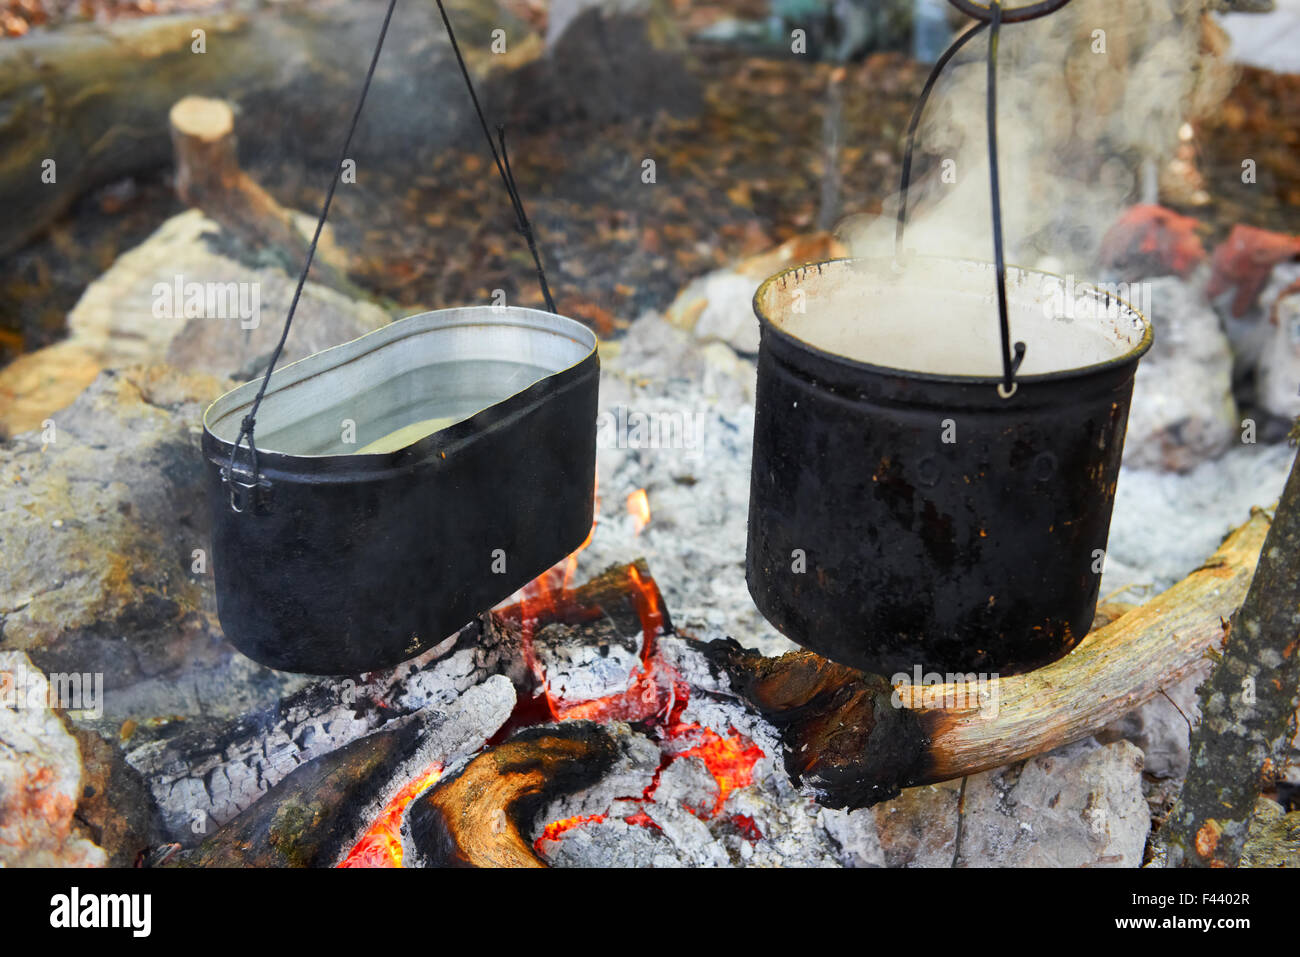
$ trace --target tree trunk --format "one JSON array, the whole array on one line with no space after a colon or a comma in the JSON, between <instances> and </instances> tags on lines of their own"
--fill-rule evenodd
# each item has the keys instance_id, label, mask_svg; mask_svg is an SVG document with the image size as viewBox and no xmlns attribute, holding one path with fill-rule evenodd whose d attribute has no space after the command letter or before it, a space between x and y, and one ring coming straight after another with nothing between
<instances>
[{"instance_id":1,"label":"tree trunk","mask_svg":"<svg viewBox=\"0 0 1300 957\"><path fill-rule=\"evenodd\" d=\"M1259 565L1243 605L1233 618L1226 650L1209 680L1199 689L1202 720L1192 735L1190 768L1182 792L1159 837L1167 851L1166 866L1200 867L1237 866L1245 847L1250 821L1263 785L1277 772L1294 730L1293 722L1300 699L1300 458L1292 470L1261 553Z\"/></svg>"}]
</instances>

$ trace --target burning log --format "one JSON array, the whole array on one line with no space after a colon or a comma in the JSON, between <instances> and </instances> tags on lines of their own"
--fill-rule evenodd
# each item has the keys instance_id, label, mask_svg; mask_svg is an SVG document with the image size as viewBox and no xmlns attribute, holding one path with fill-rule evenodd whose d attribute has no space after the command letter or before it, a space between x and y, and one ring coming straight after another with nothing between
<instances>
[{"instance_id":1,"label":"burning log","mask_svg":"<svg viewBox=\"0 0 1300 957\"><path fill-rule=\"evenodd\" d=\"M869 806L896 796L902 788L954 779L1028 758L1091 735L1192 673L1224 641L1228 621L1245 598L1271 520L1257 509L1248 522L1232 533L1204 566L1149 602L1092 631L1070 654L1043 668L1013 677L932 685L892 685L884 678L839 665L804 650L769 660L730 641L712 641L707 650L710 660L729 674L733 688L782 731L787 772L817 789L821 803L837 808Z\"/></svg>"},{"instance_id":2,"label":"burning log","mask_svg":"<svg viewBox=\"0 0 1300 957\"><path fill-rule=\"evenodd\" d=\"M216 727L197 722L174 722L156 732L137 730L126 753L127 762L144 777L159 807L170 839L189 843L195 833L208 833L196 824L221 826L270 797L268 792L297 769L376 731L391 727L429 707L436 708L501 673L515 686L527 681L518 635L494 616L483 616L423 655L396 668L361 676L320 679L282 700L277 706Z\"/></svg>"},{"instance_id":3,"label":"burning log","mask_svg":"<svg viewBox=\"0 0 1300 957\"><path fill-rule=\"evenodd\" d=\"M574 721L560 726L528 729L475 758L460 773L435 785L413 804L408 819L409 836L426 866L490 867L545 867L526 835L537 813L554 798L593 785L611 768L618 754L613 740L598 724Z\"/></svg>"},{"instance_id":4,"label":"burning log","mask_svg":"<svg viewBox=\"0 0 1300 957\"><path fill-rule=\"evenodd\" d=\"M267 794L192 851L183 854L180 862L193 866L245 866L312 867L333 865L350 849L399 786L409 780L417 770L450 761L477 750L508 715L515 701L507 679L497 676L465 692L452 715L433 712L405 719L354 741L296 769L276 785Z\"/></svg>"}]
</instances>

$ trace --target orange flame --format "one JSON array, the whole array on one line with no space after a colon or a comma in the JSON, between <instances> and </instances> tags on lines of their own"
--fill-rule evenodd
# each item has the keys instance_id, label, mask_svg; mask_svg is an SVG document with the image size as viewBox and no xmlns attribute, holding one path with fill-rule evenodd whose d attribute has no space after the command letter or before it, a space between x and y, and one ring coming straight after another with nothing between
<instances>
[{"instance_id":1,"label":"orange flame","mask_svg":"<svg viewBox=\"0 0 1300 957\"><path fill-rule=\"evenodd\" d=\"M650 522L651 515L646 490L642 488L629 494L626 501L628 513L632 516L634 524L634 534L638 536Z\"/></svg>"},{"instance_id":2,"label":"orange flame","mask_svg":"<svg viewBox=\"0 0 1300 957\"><path fill-rule=\"evenodd\" d=\"M765 755L762 750L732 728L728 737L724 738L709 728L699 728L704 739L702 743L681 753L679 757L698 757L703 761L718 785L718 794L711 812L705 817L713 817L720 813L730 794L737 789L752 784L754 764Z\"/></svg>"},{"instance_id":3,"label":"orange flame","mask_svg":"<svg viewBox=\"0 0 1300 957\"><path fill-rule=\"evenodd\" d=\"M607 816L603 814L593 814L591 815L580 815L552 822L545 827L542 834L534 841L534 849L540 854L546 841L557 841L562 834L576 827L584 824L603 821Z\"/></svg>"},{"instance_id":4,"label":"orange flame","mask_svg":"<svg viewBox=\"0 0 1300 957\"><path fill-rule=\"evenodd\" d=\"M402 868L403 852L400 834L400 826L404 810L420 794L439 780L444 767L436 761L398 792L385 807L368 830L361 837L337 867L342 868Z\"/></svg>"}]
</instances>

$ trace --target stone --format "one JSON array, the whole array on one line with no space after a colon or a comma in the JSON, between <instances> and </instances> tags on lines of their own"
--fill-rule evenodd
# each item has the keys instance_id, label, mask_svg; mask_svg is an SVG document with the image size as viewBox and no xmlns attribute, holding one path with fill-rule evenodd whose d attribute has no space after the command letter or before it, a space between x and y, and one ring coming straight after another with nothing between
<instances>
[{"instance_id":1,"label":"stone","mask_svg":"<svg viewBox=\"0 0 1300 957\"><path fill-rule=\"evenodd\" d=\"M119 256L106 272L88 286L68 316L68 339L31 354L0 371L0 432L12 434L38 426L49 415L65 407L102 369L166 361L177 369L245 380L264 368L279 337L297 280L275 264L245 262L249 255L199 210L190 210L169 219L138 246ZM358 302L313 281L307 281L296 313L293 329L280 360L280 366L386 325L390 316L374 304ZM199 314L185 311L193 293L201 291L204 301L192 300Z\"/></svg>"},{"instance_id":2,"label":"stone","mask_svg":"<svg viewBox=\"0 0 1300 957\"><path fill-rule=\"evenodd\" d=\"M8 365L0 369L0 440L22 432L40 428L52 413L69 405L94 379L103 368L93 347L83 343L66 340L19 356Z\"/></svg>"},{"instance_id":3,"label":"stone","mask_svg":"<svg viewBox=\"0 0 1300 957\"><path fill-rule=\"evenodd\" d=\"M1190 722L1195 726L1200 715L1196 690L1209 673L1209 660L1196 673L1134 710L1098 735L1097 739L1104 743L1124 739L1136 745L1143 752L1145 773L1160 779L1182 779L1189 767Z\"/></svg>"},{"instance_id":4,"label":"stone","mask_svg":"<svg viewBox=\"0 0 1300 957\"><path fill-rule=\"evenodd\" d=\"M696 339L706 343L725 343L743 355L752 356L757 354L759 342L759 326L753 310L753 296L761 282L784 269L804 263L836 258L846 254L843 245L827 233L814 233L792 238L773 250L742 260L730 267L714 271L692 280L677 296L665 312L665 318L673 325L693 332Z\"/></svg>"},{"instance_id":5,"label":"stone","mask_svg":"<svg viewBox=\"0 0 1300 957\"><path fill-rule=\"evenodd\" d=\"M127 763L116 737L105 737L93 730L73 727L72 732L80 748L83 766L82 785L75 816L92 840L107 853L109 867L134 867L155 847L164 842L166 837L161 814L142 776Z\"/></svg>"},{"instance_id":6,"label":"stone","mask_svg":"<svg viewBox=\"0 0 1300 957\"><path fill-rule=\"evenodd\" d=\"M6 648L26 651L45 670L102 673L109 690L230 654L215 622L208 535L209 513L203 488L198 426L201 407L222 390L223 384L209 375L184 375L169 369L106 371L68 408L54 415L54 434L24 433L0 449L0 640Z\"/></svg>"},{"instance_id":7,"label":"stone","mask_svg":"<svg viewBox=\"0 0 1300 957\"><path fill-rule=\"evenodd\" d=\"M65 729L57 713L51 709L51 687L45 675L20 651L0 651L0 866L53 867L105 866L109 859L102 849L78 833L73 817L81 791L82 767L77 741Z\"/></svg>"},{"instance_id":8,"label":"stone","mask_svg":"<svg viewBox=\"0 0 1300 957\"><path fill-rule=\"evenodd\" d=\"M975 775L968 778L959 852L955 856L960 781L906 790L900 797L872 808L884 856L888 866L937 867L963 866L1022 867L1140 866L1151 821L1142 789L1142 753L1126 740L1103 746L1088 739L1008 767Z\"/></svg>"},{"instance_id":9,"label":"stone","mask_svg":"<svg viewBox=\"0 0 1300 957\"><path fill-rule=\"evenodd\" d=\"M1271 415L1287 420L1300 416L1300 291L1289 295L1277 301L1264 328L1267 334L1267 344L1261 353L1257 368L1256 397L1259 405Z\"/></svg>"},{"instance_id":10,"label":"stone","mask_svg":"<svg viewBox=\"0 0 1300 957\"><path fill-rule=\"evenodd\" d=\"M1277 867L1300 868L1300 810L1286 813L1281 805L1261 796L1256 805L1242 859L1242 866L1253 867Z\"/></svg>"},{"instance_id":11,"label":"stone","mask_svg":"<svg viewBox=\"0 0 1300 957\"><path fill-rule=\"evenodd\" d=\"M969 784L961 856L970 866L1078 867L1083 866L1139 867L1142 861L1150 823L1149 809L1142 792L1142 752L1126 740L1103 746L1089 739L1028 760L1016 772L996 771L973 777Z\"/></svg>"},{"instance_id":12,"label":"stone","mask_svg":"<svg viewBox=\"0 0 1300 957\"><path fill-rule=\"evenodd\" d=\"M1232 389L1233 356L1217 315L1197 286L1171 275L1144 281L1150 289L1149 317L1154 329L1155 343L1138 365L1124 449L1124 463L1130 467L1187 471L1206 460L1216 458L1240 438L1240 425Z\"/></svg>"}]
</instances>

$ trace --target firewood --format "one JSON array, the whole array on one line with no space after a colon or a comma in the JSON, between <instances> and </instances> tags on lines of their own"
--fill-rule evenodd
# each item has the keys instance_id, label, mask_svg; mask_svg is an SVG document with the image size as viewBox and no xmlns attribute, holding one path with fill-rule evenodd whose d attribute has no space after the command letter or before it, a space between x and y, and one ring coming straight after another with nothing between
<instances>
[{"instance_id":1,"label":"firewood","mask_svg":"<svg viewBox=\"0 0 1300 957\"><path fill-rule=\"evenodd\" d=\"M1224 642L1228 620L1244 600L1271 520L1257 509L1248 522L1232 533L1205 564L1161 595L1091 632L1068 656L1035 671L1005 678L927 686L891 685L888 679L839 665L804 650L769 660L730 641L713 641L707 648L710 659L729 674L733 688L782 730L787 772L813 787L822 803L836 808L869 806L897 795L902 788L953 779L1022 760L1093 734L1191 673Z\"/></svg>"},{"instance_id":2,"label":"firewood","mask_svg":"<svg viewBox=\"0 0 1300 957\"><path fill-rule=\"evenodd\" d=\"M612 739L597 723L572 722L556 727L530 728L473 759L458 775L438 783L413 804L408 816L409 835L425 866L494 867L546 867L534 851L527 835L537 813L554 798L597 783L613 764L618 750Z\"/></svg>"}]
</instances>

